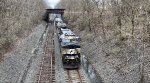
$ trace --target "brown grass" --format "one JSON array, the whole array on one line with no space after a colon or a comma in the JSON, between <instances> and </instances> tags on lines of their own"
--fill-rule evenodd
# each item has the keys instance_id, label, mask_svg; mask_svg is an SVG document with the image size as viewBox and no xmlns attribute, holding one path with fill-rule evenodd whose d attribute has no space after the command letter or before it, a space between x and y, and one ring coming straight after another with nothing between
<instances>
[{"instance_id":1,"label":"brown grass","mask_svg":"<svg viewBox=\"0 0 150 83\"><path fill-rule=\"evenodd\" d=\"M0 38L0 59L2 59L2 55L7 52L15 44L18 39L24 39L22 38L27 37L32 30L42 19L42 15L44 14L43 9L44 11L45 7L41 0L23 0L19 1L21 0L0 0L0 19Z\"/></svg>"}]
</instances>

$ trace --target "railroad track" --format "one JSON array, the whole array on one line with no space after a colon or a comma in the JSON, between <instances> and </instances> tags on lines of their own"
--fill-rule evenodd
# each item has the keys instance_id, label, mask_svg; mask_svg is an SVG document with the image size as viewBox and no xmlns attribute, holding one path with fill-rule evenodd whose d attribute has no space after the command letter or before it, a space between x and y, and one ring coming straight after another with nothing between
<instances>
[{"instance_id":1,"label":"railroad track","mask_svg":"<svg viewBox=\"0 0 150 83\"><path fill-rule=\"evenodd\" d=\"M36 83L55 83L55 62L54 51L53 47L54 48L53 42L52 37L53 39L53 33L49 32L50 31L49 29L48 34L46 40L46 42L44 46L44 56L43 56L41 61L40 62L40 67L38 75L37 73L37 78Z\"/></svg>"},{"instance_id":2,"label":"railroad track","mask_svg":"<svg viewBox=\"0 0 150 83\"><path fill-rule=\"evenodd\" d=\"M66 81L68 83L86 83L86 81L83 74L79 71L81 70L79 69L75 70L65 70L66 74L67 72Z\"/></svg>"}]
</instances>

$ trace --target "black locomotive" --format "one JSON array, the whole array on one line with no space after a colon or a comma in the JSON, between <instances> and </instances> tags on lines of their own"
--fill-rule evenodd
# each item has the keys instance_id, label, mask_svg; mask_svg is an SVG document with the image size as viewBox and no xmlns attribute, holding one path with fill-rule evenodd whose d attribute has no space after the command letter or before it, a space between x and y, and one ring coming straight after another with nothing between
<instances>
[{"instance_id":1,"label":"black locomotive","mask_svg":"<svg viewBox=\"0 0 150 83\"><path fill-rule=\"evenodd\" d=\"M81 63L81 56L80 49L81 51L80 45L80 41L81 41L80 37L79 37L74 33L67 27L66 23L63 22L62 18L60 18L56 17L54 21L54 25L56 26L59 39L61 52L63 67L66 68L79 68Z\"/></svg>"}]
</instances>

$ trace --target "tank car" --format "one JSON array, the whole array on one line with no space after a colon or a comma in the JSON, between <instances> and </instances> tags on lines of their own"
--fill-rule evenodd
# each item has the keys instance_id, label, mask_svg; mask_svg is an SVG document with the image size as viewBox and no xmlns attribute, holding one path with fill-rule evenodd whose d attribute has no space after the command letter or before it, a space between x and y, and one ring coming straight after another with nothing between
<instances>
[{"instance_id":1,"label":"tank car","mask_svg":"<svg viewBox=\"0 0 150 83\"><path fill-rule=\"evenodd\" d=\"M60 22L57 23L57 28L61 29L60 28L66 29L67 26L66 23Z\"/></svg>"}]
</instances>

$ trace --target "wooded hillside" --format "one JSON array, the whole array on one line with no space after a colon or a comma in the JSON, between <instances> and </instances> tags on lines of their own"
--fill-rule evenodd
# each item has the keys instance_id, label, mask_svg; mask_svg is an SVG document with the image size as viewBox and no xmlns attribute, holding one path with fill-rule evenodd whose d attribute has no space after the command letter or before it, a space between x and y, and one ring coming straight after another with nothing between
<instances>
[{"instance_id":1,"label":"wooded hillside","mask_svg":"<svg viewBox=\"0 0 150 83\"><path fill-rule=\"evenodd\" d=\"M78 33L79 33L83 40L82 42L83 52L90 60L93 65L96 69L100 76L103 78L104 82L109 83L146 83L150 82L150 55L150 1L148 0L79 0L61 0L60 4L56 7L61 8L66 8L65 18L68 22L70 28L72 28Z\"/></svg>"},{"instance_id":2,"label":"wooded hillside","mask_svg":"<svg viewBox=\"0 0 150 83\"><path fill-rule=\"evenodd\" d=\"M30 33L33 29L42 19L42 17L45 11L45 7L42 0L0 0L0 56L1 56L8 51L15 45L18 44L21 39L29 35Z\"/></svg>"}]
</instances>

